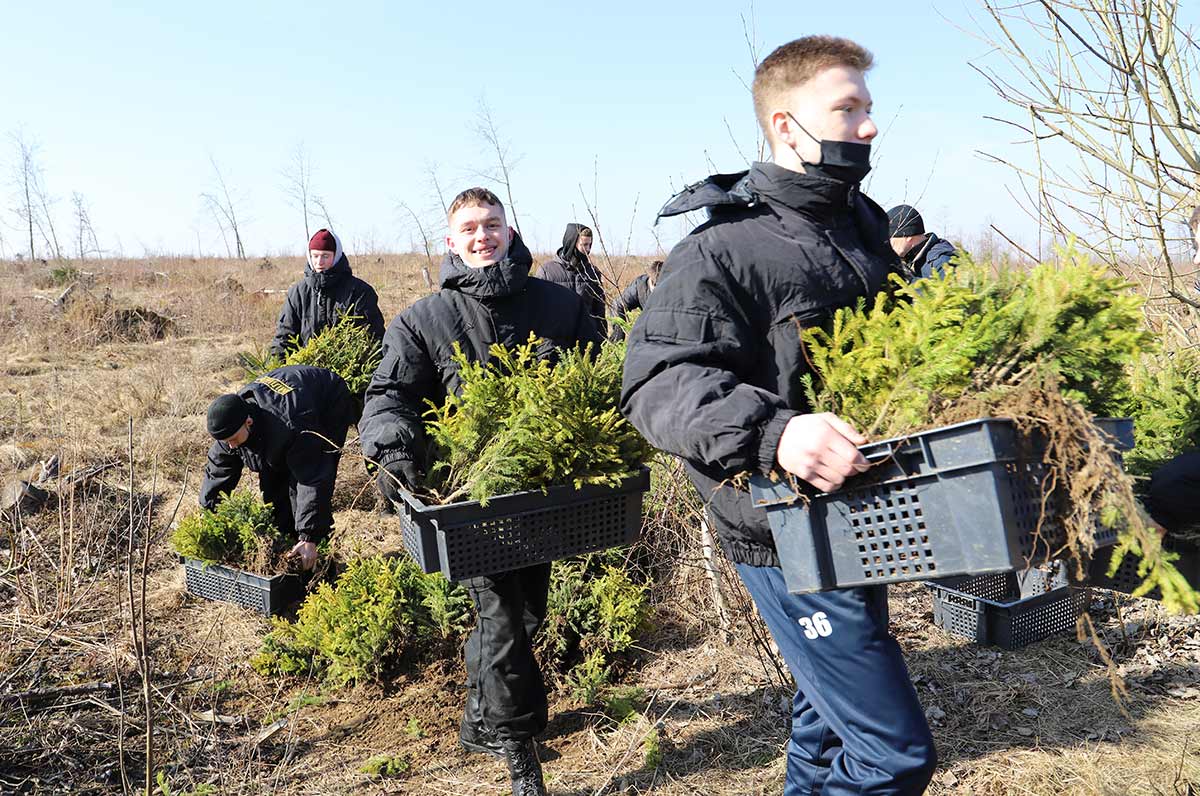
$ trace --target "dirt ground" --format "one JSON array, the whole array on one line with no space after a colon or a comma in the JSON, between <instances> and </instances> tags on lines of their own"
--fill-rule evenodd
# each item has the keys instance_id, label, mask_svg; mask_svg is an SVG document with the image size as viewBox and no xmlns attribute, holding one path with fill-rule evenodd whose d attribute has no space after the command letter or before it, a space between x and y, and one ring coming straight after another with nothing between
<instances>
[{"instance_id":1,"label":"dirt ground","mask_svg":"<svg viewBox=\"0 0 1200 796\"><path fill-rule=\"evenodd\" d=\"M460 659L445 658L379 686L329 691L304 680L265 680L248 663L271 624L247 611L189 596L167 540L172 518L193 509L207 443L202 416L209 399L243 380L235 352L265 346L286 287L300 274L300 262L177 260L86 263L65 276L51 265L0 263L0 481L10 481L52 455L60 455L62 475L100 471L72 484L64 477L52 482L52 501L39 514L0 523L0 793L122 793L140 788L144 767L148 691L158 793L417 794L503 794L509 785L502 763L462 752L456 743L464 678ZM1126 692L1118 705L1107 667L1092 644L1065 634L1012 652L970 643L933 627L930 592L920 583L891 588L892 622L937 741L940 760L929 794L1010 794L1192 794L1200 783L1200 620L1168 615L1155 603L1096 590L1090 610ZM655 584L653 624L620 674L621 685L640 687L636 713L621 723L557 687L541 749L549 789L553 794L768 794L782 792L790 688L766 646L756 642L743 594L727 579L730 627L722 629L700 561L694 529L680 529L692 544L672 581ZM336 496L339 549L345 556L399 549L397 520L379 515L361 463L346 455ZM422 256L355 258L355 271L376 285L387 318L425 291ZM147 680L130 629L130 598L142 617L143 567ZM378 778L360 770L375 755L390 755L402 773ZM619 263L626 282L641 264Z\"/></svg>"}]
</instances>

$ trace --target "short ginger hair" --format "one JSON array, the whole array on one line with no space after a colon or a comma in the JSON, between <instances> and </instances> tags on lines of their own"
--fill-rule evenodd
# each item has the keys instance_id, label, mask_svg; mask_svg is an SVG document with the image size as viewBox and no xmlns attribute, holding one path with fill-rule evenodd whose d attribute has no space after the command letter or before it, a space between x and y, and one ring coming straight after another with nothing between
<instances>
[{"instance_id":1,"label":"short ginger hair","mask_svg":"<svg viewBox=\"0 0 1200 796\"><path fill-rule=\"evenodd\" d=\"M757 66L752 86L752 93L756 115L760 125L770 141L771 136L770 115L781 103L782 95L813 78L824 69L841 66L865 72L873 66L873 55L860 45L848 39L823 35L813 35L794 40L777 48Z\"/></svg>"},{"instance_id":2,"label":"short ginger hair","mask_svg":"<svg viewBox=\"0 0 1200 796\"><path fill-rule=\"evenodd\" d=\"M1189 219L1188 226L1194 235L1200 227L1200 205L1194 209Z\"/></svg>"}]
</instances>

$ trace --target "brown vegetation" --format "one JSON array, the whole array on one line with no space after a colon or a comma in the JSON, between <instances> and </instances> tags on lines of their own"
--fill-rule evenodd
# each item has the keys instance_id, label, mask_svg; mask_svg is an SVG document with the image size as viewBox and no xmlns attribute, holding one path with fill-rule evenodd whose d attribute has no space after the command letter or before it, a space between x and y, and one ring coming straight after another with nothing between
<instances>
[{"instance_id":1,"label":"brown vegetation","mask_svg":"<svg viewBox=\"0 0 1200 796\"><path fill-rule=\"evenodd\" d=\"M268 623L236 607L189 598L166 540L177 499L190 511L206 446L202 416L208 399L243 380L235 352L268 341L285 289L303 270L300 258L249 262L180 258L89 263L93 276L76 291L110 308L143 309L171 321L169 331L132 334L101 333L100 315L54 302L68 284L38 287L39 265L0 265L0 481L56 453L63 462L50 501L39 513L0 521L0 792L132 793L143 785L148 724L155 770L176 794L206 783L220 793L505 793L503 766L459 751L456 730L463 696L461 662L451 658L381 686L321 693L313 683L265 681L248 666ZM1060 637L1012 653L970 645L932 627L927 590L916 584L892 589L892 620L942 752L932 794L1186 794L1200 786L1195 739L1200 728L1200 621L1165 615L1156 603L1097 592L1092 614L1129 688L1124 714L1112 701L1105 667L1088 644ZM621 723L559 690L542 750L550 792L575 796L600 793L711 794L777 793L781 790L790 684L728 563L702 536L697 497L671 472L655 472L677 490L655 505L633 560L656 574L653 626L621 680L642 690L634 717ZM397 522L374 513L375 498L360 462L347 454L338 482L335 547L347 556L399 549ZM376 286L387 318L425 292L422 255L355 259L355 271ZM359 768L377 753L404 758L408 774L375 780ZM115 461L118 465L70 484L71 475ZM627 282L645 263L620 263ZM656 766L646 739L655 739L662 759Z\"/></svg>"}]
</instances>

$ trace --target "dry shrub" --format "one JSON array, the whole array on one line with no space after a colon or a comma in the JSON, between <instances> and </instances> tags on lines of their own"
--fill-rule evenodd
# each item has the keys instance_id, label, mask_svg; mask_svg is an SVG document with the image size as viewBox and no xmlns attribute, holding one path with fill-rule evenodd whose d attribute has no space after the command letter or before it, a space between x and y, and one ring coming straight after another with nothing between
<instances>
[{"instance_id":1,"label":"dry shrub","mask_svg":"<svg viewBox=\"0 0 1200 796\"><path fill-rule=\"evenodd\" d=\"M67 329L74 333L76 340L86 340L94 344L119 341L128 342L142 342L162 339L178 330L175 321L150 309L138 306L126 307L116 305L109 292L98 298L87 291L68 300L63 316Z\"/></svg>"}]
</instances>

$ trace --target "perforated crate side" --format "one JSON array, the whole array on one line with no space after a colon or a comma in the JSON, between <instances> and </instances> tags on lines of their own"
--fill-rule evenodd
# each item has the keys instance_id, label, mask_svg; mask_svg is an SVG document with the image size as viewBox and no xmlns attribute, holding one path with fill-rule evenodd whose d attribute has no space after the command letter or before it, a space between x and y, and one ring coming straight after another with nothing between
<instances>
[{"instance_id":1,"label":"perforated crate side","mask_svg":"<svg viewBox=\"0 0 1200 796\"><path fill-rule=\"evenodd\" d=\"M1090 598L1089 589L1064 586L1042 595L1024 599L1013 605L1007 614L999 613L991 633L991 642L1005 649L1016 649L1058 634L1074 630L1078 618L1088 605Z\"/></svg>"},{"instance_id":2,"label":"perforated crate side","mask_svg":"<svg viewBox=\"0 0 1200 796\"><path fill-rule=\"evenodd\" d=\"M1013 423L1003 419L982 419L915 434L909 438L864 446L863 453L883 462L874 471L848 480L841 490L800 501L787 483L755 476L750 483L753 499L766 510L789 591L794 593L1002 571L1042 561L1059 550L1064 540L1062 525L1054 516L1043 516L1042 482L1046 472L1037 450L1023 451ZM1113 530L1097 531L1094 542L1102 547L1116 541Z\"/></svg>"},{"instance_id":3,"label":"perforated crate side","mask_svg":"<svg viewBox=\"0 0 1200 796\"><path fill-rule=\"evenodd\" d=\"M408 505L396 504L400 519L402 543L417 565L426 573L433 573L441 571L441 564L439 560L436 529L431 521L419 515Z\"/></svg>"},{"instance_id":4,"label":"perforated crate side","mask_svg":"<svg viewBox=\"0 0 1200 796\"><path fill-rule=\"evenodd\" d=\"M298 575L278 575L269 578L229 567L218 565L207 565L200 561L192 559L184 559L186 589L190 593L206 599L230 603L249 609L266 616L280 613L303 595L303 586Z\"/></svg>"},{"instance_id":5,"label":"perforated crate side","mask_svg":"<svg viewBox=\"0 0 1200 796\"><path fill-rule=\"evenodd\" d=\"M1049 591L1005 602L985 598L935 583L930 585L933 592L933 609L935 624L948 632L982 644L992 644L1007 649L1015 649L1069 630L1073 630L1078 617L1087 606L1090 596L1087 589L1062 585ZM965 586L994 594L1001 591L1005 596L1021 593L1014 572L973 578ZM1000 587L1002 577L1005 585Z\"/></svg>"},{"instance_id":6,"label":"perforated crate side","mask_svg":"<svg viewBox=\"0 0 1200 796\"><path fill-rule=\"evenodd\" d=\"M635 542L640 530L642 492L614 494L604 497L546 507L439 529L437 534L442 570L450 580L457 580L511 570Z\"/></svg>"},{"instance_id":7,"label":"perforated crate side","mask_svg":"<svg viewBox=\"0 0 1200 796\"><path fill-rule=\"evenodd\" d=\"M917 478L903 481L846 490L840 495L849 529L856 545L863 579L884 582L901 579L918 579L937 575L937 561L928 530Z\"/></svg>"},{"instance_id":8,"label":"perforated crate side","mask_svg":"<svg viewBox=\"0 0 1200 796\"><path fill-rule=\"evenodd\" d=\"M978 598L947 589L939 589L935 587L933 594L933 612L935 625L952 634L968 638L975 641L986 637L986 604Z\"/></svg>"}]
</instances>

